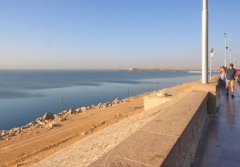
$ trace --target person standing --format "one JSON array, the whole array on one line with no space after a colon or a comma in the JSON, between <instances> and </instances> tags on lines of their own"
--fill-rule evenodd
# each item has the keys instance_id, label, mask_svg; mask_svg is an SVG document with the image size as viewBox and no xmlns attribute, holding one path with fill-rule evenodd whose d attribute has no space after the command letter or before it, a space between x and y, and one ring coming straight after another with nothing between
<instances>
[{"instance_id":1,"label":"person standing","mask_svg":"<svg viewBox=\"0 0 240 167\"><path fill-rule=\"evenodd\" d=\"M225 75L226 75L225 71L225 67L223 65L220 69L221 71L220 75L221 79L221 85L222 87L226 87L226 79Z\"/></svg>"},{"instance_id":2,"label":"person standing","mask_svg":"<svg viewBox=\"0 0 240 167\"><path fill-rule=\"evenodd\" d=\"M236 76L236 81L239 85L240 75L240 69L238 69Z\"/></svg>"},{"instance_id":3,"label":"person standing","mask_svg":"<svg viewBox=\"0 0 240 167\"><path fill-rule=\"evenodd\" d=\"M232 62L229 67L226 71L226 86L227 94L225 95L229 95L229 89L231 89L231 96L234 97L235 97L234 94L234 87L235 81L236 71L233 67L233 66Z\"/></svg>"}]
</instances>

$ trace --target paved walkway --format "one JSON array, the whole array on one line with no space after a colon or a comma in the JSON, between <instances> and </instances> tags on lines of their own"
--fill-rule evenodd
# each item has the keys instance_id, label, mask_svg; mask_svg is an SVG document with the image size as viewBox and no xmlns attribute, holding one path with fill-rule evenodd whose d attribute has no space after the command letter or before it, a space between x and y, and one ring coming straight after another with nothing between
<instances>
[{"instance_id":1,"label":"paved walkway","mask_svg":"<svg viewBox=\"0 0 240 167\"><path fill-rule=\"evenodd\" d=\"M240 110L240 87L237 83L235 90L235 98L232 99L231 96L227 97L226 94L226 90L222 87L219 99L220 99L220 106L218 114L214 115L210 115L209 120L202 137L200 141L196 156L194 163L194 167L240 167L240 122L239 118Z\"/></svg>"}]
</instances>

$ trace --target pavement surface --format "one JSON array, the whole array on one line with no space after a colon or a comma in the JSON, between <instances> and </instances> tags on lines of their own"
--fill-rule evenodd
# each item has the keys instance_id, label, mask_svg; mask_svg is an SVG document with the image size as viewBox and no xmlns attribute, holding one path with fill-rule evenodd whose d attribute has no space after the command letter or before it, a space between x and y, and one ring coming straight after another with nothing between
<instances>
[{"instance_id":1,"label":"pavement surface","mask_svg":"<svg viewBox=\"0 0 240 167\"><path fill-rule=\"evenodd\" d=\"M208 123L205 128L203 135L200 141L196 156L194 162L194 167L240 167L240 121L239 117L240 113L240 86L236 83L235 90L235 98L232 98L230 95L226 96L226 91L224 87L221 88L220 96L218 97L220 102L220 107L218 113L214 115L209 115L209 119Z\"/></svg>"}]
</instances>

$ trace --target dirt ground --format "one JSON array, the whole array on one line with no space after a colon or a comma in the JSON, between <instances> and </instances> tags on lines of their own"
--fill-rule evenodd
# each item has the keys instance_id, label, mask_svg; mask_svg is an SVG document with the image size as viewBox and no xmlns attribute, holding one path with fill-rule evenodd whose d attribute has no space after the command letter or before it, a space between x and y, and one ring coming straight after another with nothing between
<instances>
[{"instance_id":1,"label":"dirt ground","mask_svg":"<svg viewBox=\"0 0 240 167\"><path fill-rule=\"evenodd\" d=\"M137 97L132 98L127 102L123 102L112 107L110 107L92 110L85 112L68 116L66 121L59 121L55 120L55 122L61 125L52 129L44 128L31 128L25 129L25 133L13 137L9 140L0 140L0 167L11 166L29 166L34 163L39 161L60 150L90 135L100 130L124 119L131 116L141 113L144 109L143 97L146 95L140 95ZM164 91L171 93L188 90L195 82L188 83L170 88L164 89ZM83 131L88 131L88 134L83 135Z\"/></svg>"}]
</instances>

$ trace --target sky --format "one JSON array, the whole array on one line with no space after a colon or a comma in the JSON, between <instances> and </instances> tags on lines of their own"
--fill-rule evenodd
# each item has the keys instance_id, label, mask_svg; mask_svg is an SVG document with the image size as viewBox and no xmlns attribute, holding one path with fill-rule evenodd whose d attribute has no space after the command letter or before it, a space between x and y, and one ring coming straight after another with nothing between
<instances>
[{"instance_id":1,"label":"sky","mask_svg":"<svg viewBox=\"0 0 240 167\"><path fill-rule=\"evenodd\" d=\"M134 67L139 68L201 68L201 35L202 13L202 0L33 0L0 0L0 69L117 69ZM232 51L232 57L236 56L236 59L240 59L240 0L209 0L209 48L214 48L216 52L213 62L213 68L217 68L224 65L224 32L227 32L227 45ZM229 49L226 56L229 60Z\"/></svg>"}]
</instances>

